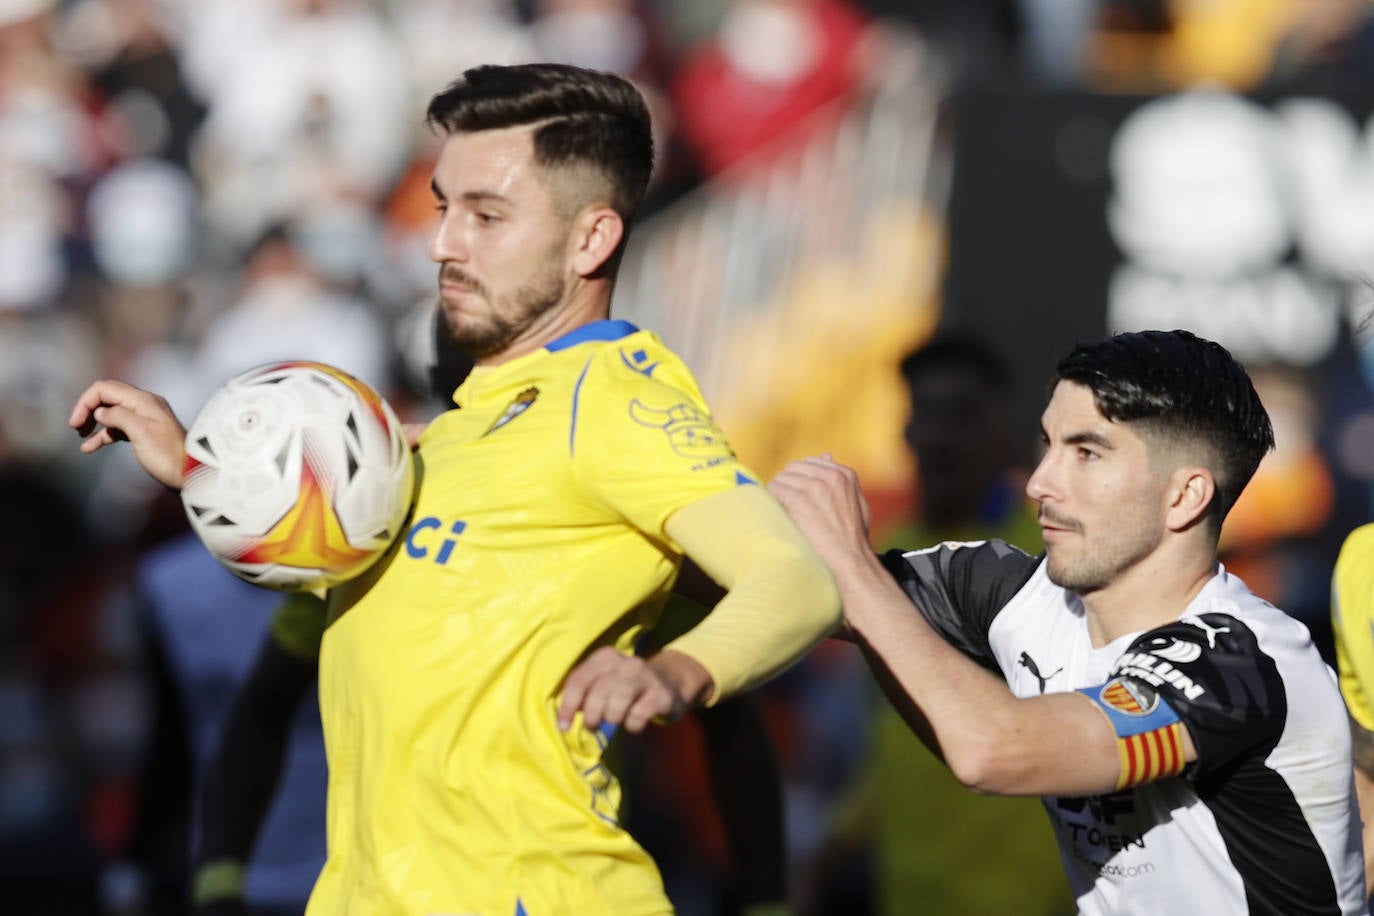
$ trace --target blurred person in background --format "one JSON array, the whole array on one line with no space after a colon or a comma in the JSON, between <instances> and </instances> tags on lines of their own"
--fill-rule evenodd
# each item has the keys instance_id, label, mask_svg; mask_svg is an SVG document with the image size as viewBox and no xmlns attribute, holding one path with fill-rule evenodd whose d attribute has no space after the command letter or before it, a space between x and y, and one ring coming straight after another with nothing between
<instances>
[{"instance_id":1,"label":"blurred person in background","mask_svg":"<svg viewBox=\"0 0 1374 916\"><path fill-rule=\"evenodd\" d=\"M871 856L877 913L898 915L918 900L933 912L984 913L1008 911L1046 916L1074 911L1041 806L1035 799L993 799L968 792L910 730L895 707L879 698L874 706L869 757L838 813L832 836L807 874L818 884L862 851ZM910 407L904 435L914 461L916 510L909 520L879 535L880 551L920 544L1000 539L1034 555L1044 549L1033 505L1024 496L1027 445L1013 440L1014 381L1005 359L979 337L942 332L907 355L899 365Z\"/></svg>"},{"instance_id":2,"label":"blurred person in background","mask_svg":"<svg viewBox=\"0 0 1374 916\"><path fill-rule=\"evenodd\" d=\"M682 137L706 175L717 175L746 160L757 162L784 149L782 141L816 128L821 118L837 115L836 105L853 98L864 81L865 68L874 62L867 52L870 21L850 0L731 0L709 41L687 51L670 87Z\"/></svg>"},{"instance_id":3,"label":"blurred person in background","mask_svg":"<svg viewBox=\"0 0 1374 916\"><path fill-rule=\"evenodd\" d=\"M363 257L369 253L371 211L401 172L416 135L409 72L394 34L372 5L358 0L288 0L271 4L220 1L187 11L185 49L188 74L208 106L206 119L196 138L193 160L205 197L206 218L215 231L236 245L243 245L273 225L293 218L303 231L320 236L320 258Z\"/></svg>"},{"instance_id":4,"label":"blurred person in background","mask_svg":"<svg viewBox=\"0 0 1374 916\"><path fill-rule=\"evenodd\" d=\"M1291 93L1336 94L1362 90L1374 83L1374 3L1369 0L1306 0L1294 8L1290 21L1282 32L1269 70L1260 88Z\"/></svg>"}]
</instances>

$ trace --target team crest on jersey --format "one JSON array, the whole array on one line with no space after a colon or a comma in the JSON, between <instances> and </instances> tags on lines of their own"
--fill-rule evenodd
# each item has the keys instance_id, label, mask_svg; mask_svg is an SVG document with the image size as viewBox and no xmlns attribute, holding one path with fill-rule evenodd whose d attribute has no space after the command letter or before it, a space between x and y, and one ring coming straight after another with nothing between
<instances>
[{"instance_id":1,"label":"team crest on jersey","mask_svg":"<svg viewBox=\"0 0 1374 916\"><path fill-rule=\"evenodd\" d=\"M539 395L539 389L532 386L519 393L513 401L505 408L501 414L483 433L483 437L506 425L531 407Z\"/></svg>"},{"instance_id":2,"label":"team crest on jersey","mask_svg":"<svg viewBox=\"0 0 1374 916\"><path fill-rule=\"evenodd\" d=\"M735 455L722 434L709 415L689 403L681 403L665 410L651 407L634 398L629 405L629 415L634 422L643 426L661 430L665 433L674 452L679 455L695 462L694 468L704 468L734 459Z\"/></svg>"},{"instance_id":3,"label":"team crest on jersey","mask_svg":"<svg viewBox=\"0 0 1374 916\"><path fill-rule=\"evenodd\" d=\"M1158 696L1151 690L1143 689L1141 685L1122 678L1116 678L1106 684L1100 694L1103 703L1125 714L1135 716L1144 716L1152 713L1158 703Z\"/></svg>"}]
</instances>

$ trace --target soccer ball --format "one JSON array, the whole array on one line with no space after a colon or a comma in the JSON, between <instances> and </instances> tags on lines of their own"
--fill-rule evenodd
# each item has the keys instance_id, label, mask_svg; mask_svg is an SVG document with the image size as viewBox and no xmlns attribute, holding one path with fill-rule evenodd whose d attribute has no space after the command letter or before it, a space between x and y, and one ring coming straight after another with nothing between
<instances>
[{"instance_id":1,"label":"soccer ball","mask_svg":"<svg viewBox=\"0 0 1374 916\"><path fill-rule=\"evenodd\" d=\"M198 414L187 432L185 477L181 497L192 527L212 554L234 574L255 584L285 591L324 589L358 575L383 554L398 534L413 500L414 462L401 424L384 399L365 383L327 364L298 361L262 365L225 382Z\"/></svg>"}]
</instances>

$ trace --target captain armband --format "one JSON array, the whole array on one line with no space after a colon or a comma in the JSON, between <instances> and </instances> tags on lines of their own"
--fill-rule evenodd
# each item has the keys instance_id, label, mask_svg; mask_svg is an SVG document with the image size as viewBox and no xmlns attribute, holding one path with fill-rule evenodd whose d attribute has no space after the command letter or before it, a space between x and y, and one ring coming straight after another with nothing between
<instances>
[{"instance_id":1,"label":"captain armband","mask_svg":"<svg viewBox=\"0 0 1374 916\"><path fill-rule=\"evenodd\" d=\"M1100 686L1077 691L1087 696L1106 714L1116 734L1120 768L1116 789L1122 789L1174 776L1182 772L1186 763L1183 746L1183 726L1177 714L1153 689L1124 678L1115 678Z\"/></svg>"}]
</instances>

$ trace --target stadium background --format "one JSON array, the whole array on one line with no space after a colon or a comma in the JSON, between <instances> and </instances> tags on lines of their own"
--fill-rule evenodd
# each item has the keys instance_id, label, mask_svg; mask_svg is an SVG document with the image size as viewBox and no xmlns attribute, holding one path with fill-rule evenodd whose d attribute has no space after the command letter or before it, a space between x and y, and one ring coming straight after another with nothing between
<instances>
[{"instance_id":1,"label":"stadium background","mask_svg":"<svg viewBox=\"0 0 1374 916\"><path fill-rule=\"evenodd\" d=\"M152 801L141 785L157 724L149 657L129 579L140 555L185 529L177 502L147 485L125 451L83 460L64 421L77 391L105 374L163 391L187 421L219 380L267 359L296 355L333 362L373 382L417 419L440 408L426 389L434 270L424 255L433 213L427 183L434 142L420 122L427 96L468 65L550 58L618 71L637 80L653 102L664 156L615 298L614 313L657 330L695 368L739 454L766 475L793 457L828 450L861 470L877 512L877 536L917 510L896 360L942 326L983 335L1013 361L1027 462L1046 375L1068 343L1146 326L1189 327L1225 343L1250 365L1275 418L1280 442L1224 534L1228 560L1263 594L1325 634L1330 569L1341 537L1374 510L1374 287L1374 6L1364 0L523 0L4 0L0 5L0 890L22 888L38 913L141 912L148 860L138 838ZM862 855L823 889L806 879L863 761L873 691L846 649L827 646L762 692L785 767L789 848L801 910L871 903ZM640 751L658 789L640 805L681 912L709 913L726 863L686 725Z\"/></svg>"}]
</instances>

